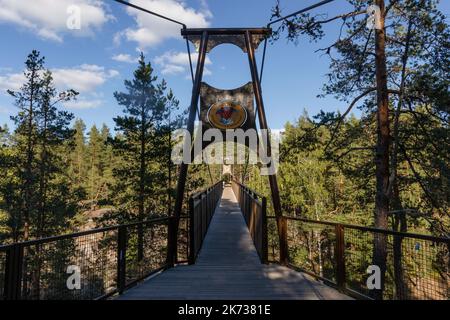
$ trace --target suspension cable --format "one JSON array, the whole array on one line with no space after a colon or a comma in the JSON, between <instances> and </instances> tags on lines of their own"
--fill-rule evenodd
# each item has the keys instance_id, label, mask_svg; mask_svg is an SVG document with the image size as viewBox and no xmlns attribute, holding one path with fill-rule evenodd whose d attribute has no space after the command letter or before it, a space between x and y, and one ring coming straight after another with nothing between
<instances>
[{"instance_id":1,"label":"suspension cable","mask_svg":"<svg viewBox=\"0 0 450 320\"><path fill-rule=\"evenodd\" d=\"M313 9L332 2L335 0L325 0L320 2L300 10L286 16L280 18L276 20L272 21L267 24L267 28L268 28L272 25L292 17L302 13L304 13ZM268 41L267 37L264 42L264 46L262 59L260 75L260 83L262 83L263 74L265 62L266 53L267 45L267 39Z\"/></svg>"},{"instance_id":2,"label":"suspension cable","mask_svg":"<svg viewBox=\"0 0 450 320\"><path fill-rule=\"evenodd\" d=\"M187 26L183 23L173 19L157 13L143 8L133 4L127 1L121 0L113 0L115 1L122 4L133 8L147 13L155 16L160 18L183 26L183 28L187 28Z\"/></svg>"},{"instance_id":3,"label":"suspension cable","mask_svg":"<svg viewBox=\"0 0 450 320\"><path fill-rule=\"evenodd\" d=\"M271 25L282 21L297 15L311 10L318 7L329 3L334 1L336 0L325 0L308 7L295 12L286 16L280 18L276 20L272 21L268 23L267 27L270 27Z\"/></svg>"},{"instance_id":4,"label":"suspension cable","mask_svg":"<svg viewBox=\"0 0 450 320\"><path fill-rule=\"evenodd\" d=\"M133 4L127 1L121 0L113 0L119 3L130 7L135 9L155 16L170 22L172 22L182 26L183 29L187 29L187 28L186 24L155 12L149 10ZM186 38L186 45L189 62L190 72L193 84L195 80L194 77L193 65L192 63L191 52L188 38ZM200 113L198 109L199 108L196 108L197 114L200 120Z\"/></svg>"},{"instance_id":5,"label":"suspension cable","mask_svg":"<svg viewBox=\"0 0 450 320\"><path fill-rule=\"evenodd\" d=\"M267 28L268 28L272 25L292 17L302 13L304 13L313 9L332 2L336 0L325 0L320 2L300 10L278 19L270 22L267 24ZM264 42L264 46L262 59L260 75L260 83L262 82L264 66L265 64L265 60L267 45L267 39L268 41L267 37Z\"/></svg>"},{"instance_id":6,"label":"suspension cable","mask_svg":"<svg viewBox=\"0 0 450 320\"><path fill-rule=\"evenodd\" d=\"M192 62L191 55L190 47L188 37L186 37L186 43L188 55L189 61L190 70L192 82L194 83L195 79L194 80L194 75Z\"/></svg>"},{"instance_id":7,"label":"suspension cable","mask_svg":"<svg viewBox=\"0 0 450 320\"><path fill-rule=\"evenodd\" d=\"M260 75L260 83L262 83L263 72L265 63L266 50L267 46L267 36L264 42L263 54L262 59Z\"/></svg>"}]
</instances>

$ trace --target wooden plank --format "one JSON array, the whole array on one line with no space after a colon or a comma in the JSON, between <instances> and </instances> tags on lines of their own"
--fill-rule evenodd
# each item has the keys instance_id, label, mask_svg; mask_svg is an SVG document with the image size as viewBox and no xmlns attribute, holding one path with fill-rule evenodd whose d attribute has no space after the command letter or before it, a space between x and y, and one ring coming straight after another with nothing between
<instances>
[{"instance_id":1,"label":"wooden plank","mask_svg":"<svg viewBox=\"0 0 450 320\"><path fill-rule=\"evenodd\" d=\"M195 265L180 266L167 270L135 287L125 292L119 299L129 300L168 299L206 299L223 300L240 299L244 300L259 299L348 299L348 297L300 272L275 264L265 265L261 263L234 195L230 187L224 189L220 205L216 210Z\"/></svg>"}]
</instances>

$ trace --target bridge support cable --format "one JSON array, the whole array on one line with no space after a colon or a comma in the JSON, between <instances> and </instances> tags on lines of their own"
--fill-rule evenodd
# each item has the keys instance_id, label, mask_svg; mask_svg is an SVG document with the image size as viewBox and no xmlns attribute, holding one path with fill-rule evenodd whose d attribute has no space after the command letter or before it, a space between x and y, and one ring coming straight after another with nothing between
<instances>
[{"instance_id":1,"label":"bridge support cable","mask_svg":"<svg viewBox=\"0 0 450 320\"><path fill-rule=\"evenodd\" d=\"M113 0L116 1L116 2L135 9L146 13L157 17L164 20L180 25L183 29L187 29L187 25L179 21L163 15L138 6L127 1L121 0ZM189 43L189 41L186 37L186 46L189 62L191 79L194 84L194 74L190 48Z\"/></svg>"},{"instance_id":2,"label":"bridge support cable","mask_svg":"<svg viewBox=\"0 0 450 320\"><path fill-rule=\"evenodd\" d=\"M264 41L264 45L262 58L260 74L260 82L262 82L264 66L265 64L266 51L267 47L267 42L268 40L267 37Z\"/></svg>"},{"instance_id":3,"label":"bridge support cable","mask_svg":"<svg viewBox=\"0 0 450 320\"><path fill-rule=\"evenodd\" d=\"M275 24L295 16L309 11L316 8L332 2L336 0L325 0L320 2L292 13L270 22L267 24L267 28L270 28L271 25ZM260 75L260 82L262 82L265 60L267 45L267 39L268 41L267 37L264 42L263 54L262 59Z\"/></svg>"},{"instance_id":4,"label":"bridge support cable","mask_svg":"<svg viewBox=\"0 0 450 320\"><path fill-rule=\"evenodd\" d=\"M332 2L336 0L325 0L310 6L297 11L288 15L275 20L268 23L267 26L268 27L279 22L283 21L287 19L306 12L316 8Z\"/></svg>"},{"instance_id":5,"label":"bridge support cable","mask_svg":"<svg viewBox=\"0 0 450 320\"><path fill-rule=\"evenodd\" d=\"M150 14L165 20L181 25L185 30L187 27L185 24L181 22L168 17L163 15L149 10L133 4L127 1L121 0L113 0L115 1L126 6L130 7L143 12Z\"/></svg>"},{"instance_id":6,"label":"bridge support cable","mask_svg":"<svg viewBox=\"0 0 450 320\"><path fill-rule=\"evenodd\" d=\"M193 84L194 82L194 74L192 61L190 48L189 41L189 40L186 36L186 42L188 57L189 61L190 71L192 82Z\"/></svg>"}]
</instances>

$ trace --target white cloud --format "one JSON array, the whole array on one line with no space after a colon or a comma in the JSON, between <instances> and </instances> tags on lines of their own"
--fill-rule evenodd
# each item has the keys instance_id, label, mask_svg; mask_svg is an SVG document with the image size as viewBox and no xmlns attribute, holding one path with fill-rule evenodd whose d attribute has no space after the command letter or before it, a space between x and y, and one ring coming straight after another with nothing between
<instances>
[{"instance_id":1,"label":"white cloud","mask_svg":"<svg viewBox=\"0 0 450 320\"><path fill-rule=\"evenodd\" d=\"M137 63L138 59L137 58L133 58L131 55L127 54L116 54L118 55L114 55L112 58L114 61L128 63Z\"/></svg>"},{"instance_id":2,"label":"white cloud","mask_svg":"<svg viewBox=\"0 0 450 320\"><path fill-rule=\"evenodd\" d=\"M64 103L64 107L68 109L92 109L100 107L104 101L98 98L99 95L97 91L98 87L104 84L107 80L118 76L119 72L113 69L108 70L101 66L86 64L80 65L82 66L72 68L52 69L52 71L56 87L60 90L69 89L73 89L80 92L80 96L76 100Z\"/></svg>"},{"instance_id":3,"label":"white cloud","mask_svg":"<svg viewBox=\"0 0 450 320\"><path fill-rule=\"evenodd\" d=\"M4 94L5 92L6 94L6 90L12 90L16 91L20 90L21 87L25 81L25 77L23 73L11 73L4 75L0 75L0 93Z\"/></svg>"},{"instance_id":4,"label":"white cloud","mask_svg":"<svg viewBox=\"0 0 450 320\"><path fill-rule=\"evenodd\" d=\"M180 66L174 65L167 65L166 67L165 65L161 71L162 74L167 75L174 75L185 72L185 68Z\"/></svg>"},{"instance_id":5,"label":"white cloud","mask_svg":"<svg viewBox=\"0 0 450 320\"><path fill-rule=\"evenodd\" d=\"M0 22L15 24L38 35L39 37L59 42L63 42L63 34L71 32L72 34L83 35L92 35L95 29L98 29L114 17L107 12L106 5L102 0L8 0L0 0ZM80 7L81 21L81 30L71 30L67 28L67 21L70 16L68 12L68 8L74 5Z\"/></svg>"},{"instance_id":6,"label":"white cloud","mask_svg":"<svg viewBox=\"0 0 450 320\"><path fill-rule=\"evenodd\" d=\"M190 73L189 68L189 58L188 53L180 52L169 51L160 56L157 56L154 60L156 64L162 68L161 73L165 75L171 75L185 73ZM191 58L194 68L198 59L198 53L191 53ZM205 57L205 65L211 65L212 63L209 57ZM209 69L205 68L204 71L204 76L213 74Z\"/></svg>"},{"instance_id":7,"label":"white cloud","mask_svg":"<svg viewBox=\"0 0 450 320\"><path fill-rule=\"evenodd\" d=\"M167 21L132 8L126 8L127 13L135 19L136 26L132 28L128 28L117 34L114 39L116 44L119 43L121 38L125 38L129 41L137 42L139 47L144 49L157 44L166 39L171 38L181 38L180 32L181 26L172 22ZM203 3L202 7L199 11L187 6L185 2L180 0L130 0L131 3L174 19L179 21L191 28L202 28L210 26L211 13Z\"/></svg>"},{"instance_id":8,"label":"white cloud","mask_svg":"<svg viewBox=\"0 0 450 320\"><path fill-rule=\"evenodd\" d=\"M106 69L101 66L88 64L84 64L80 66L68 68L55 68L51 69L53 76L55 86L59 92L69 89L73 89L80 92L80 95L77 101L73 101L65 104L65 107L73 109L86 109L99 107L103 102L98 96L97 89L110 79L118 76L119 72L113 69ZM11 73L4 75L0 75L0 93L6 94L6 90L11 90L18 91L26 80L23 73Z\"/></svg>"},{"instance_id":9,"label":"white cloud","mask_svg":"<svg viewBox=\"0 0 450 320\"><path fill-rule=\"evenodd\" d=\"M62 90L70 88L83 93L95 91L97 87L101 86L109 79L119 75L118 71L114 70L107 70L103 67L95 65L84 64L80 66L72 68L60 68L52 69L53 77L57 88Z\"/></svg>"},{"instance_id":10,"label":"white cloud","mask_svg":"<svg viewBox=\"0 0 450 320\"><path fill-rule=\"evenodd\" d=\"M89 100L85 98L81 98L79 99L64 103L64 107L68 109L73 109L77 110L86 109L92 109L100 107L103 103L105 101L98 99Z\"/></svg>"},{"instance_id":11,"label":"white cloud","mask_svg":"<svg viewBox=\"0 0 450 320\"><path fill-rule=\"evenodd\" d=\"M74 90L82 92L90 92L95 91L97 87L102 85L109 79L118 76L119 72L113 69L107 70L103 67L95 65L84 64L80 66L69 68L55 68L51 69L53 76L55 85L58 90L74 89ZM9 89L15 91L19 90L26 80L23 73L10 73L5 75L0 75L0 90L3 92Z\"/></svg>"},{"instance_id":12,"label":"white cloud","mask_svg":"<svg viewBox=\"0 0 450 320\"><path fill-rule=\"evenodd\" d=\"M169 51L162 55L155 58L155 62L158 64L170 64L183 65L188 66L189 64L189 58L188 53L183 52L179 52ZM196 63L198 59L198 53L191 53L191 59L194 65ZM211 65L212 63L209 57L207 55L205 58L205 65Z\"/></svg>"}]
</instances>

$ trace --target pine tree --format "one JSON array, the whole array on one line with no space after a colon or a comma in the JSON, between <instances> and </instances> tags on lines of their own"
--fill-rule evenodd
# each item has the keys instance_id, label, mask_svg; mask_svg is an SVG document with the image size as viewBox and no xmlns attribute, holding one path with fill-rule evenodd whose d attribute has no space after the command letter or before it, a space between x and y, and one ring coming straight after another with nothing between
<instances>
[{"instance_id":1,"label":"pine tree","mask_svg":"<svg viewBox=\"0 0 450 320\"><path fill-rule=\"evenodd\" d=\"M74 135L70 141L67 148L70 153L70 158L69 173L71 177L72 181L72 188L82 195L82 197L86 197L86 190L87 186L86 182L87 176L87 157L85 133L86 127L84 122L80 119L76 119L73 127Z\"/></svg>"},{"instance_id":2,"label":"pine tree","mask_svg":"<svg viewBox=\"0 0 450 320\"><path fill-rule=\"evenodd\" d=\"M44 226L55 226L54 222L64 220L65 201L70 196L63 189L67 182L58 180L57 174L63 174L63 168L59 155L66 140L71 136L71 132L67 127L73 116L67 112L57 110L58 102L69 101L79 94L72 89L58 94L54 88L52 74L44 69L44 59L38 51L33 51L27 58L25 75L26 81L19 92L8 91L16 100L16 105L19 109L19 115L12 117L17 127L13 136L16 155L14 161L14 174L17 180L15 192L11 190L10 195L16 192L19 196L16 205L21 211L14 219L15 228L22 229L22 240L28 240L31 235L39 237L45 233ZM45 218L52 218L52 223L47 223ZM55 191L57 195L53 197Z\"/></svg>"},{"instance_id":3,"label":"pine tree","mask_svg":"<svg viewBox=\"0 0 450 320\"><path fill-rule=\"evenodd\" d=\"M88 197L91 203L91 210L95 209L95 200L97 196L101 182L102 184L101 177L102 174L100 165L101 161L100 159L102 150L103 141L99 131L95 125L93 125L89 133L89 141L87 150L88 154Z\"/></svg>"},{"instance_id":4,"label":"pine tree","mask_svg":"<svg viewBox=\"0 0 450 320\"><path fill-rule=\"evenodd\" d=\"M146 63L143 53L141 54L138 67L134 73L134 79L124 81L126 92L115 92L114 95L119 105L124 107L123 111L124 115L114 118L116 130L121 134L111 141L115 154L121 158L119 167L114 170L116 202L119 208L116 218L122 221L136 220L141 221L154 214L162 194L161 190L167 190L167 183L164 179L165 175L162 170L162 164L167 163L167 154L161 144L167 137L167 133L164 129L164 123L169 117L171 107L176 107L178 103L170 92L166 94L167 86L164 80L158 83L150 63ZM139 246L138 251L139 261L142 256L142 230L139 230L138 239Z\"/></svg>"},{"instance_id":5,"label":"pine tree","mask_svg":"<svg viewBox=\"0 0 450 320\"><path fill-rule=\"evenodd\" d=\"M17 188L18 179L14 175L14 166L16 155L14 146L12 144L12 138L7 125L5 123L0 129L0 212L0 241L6 241L10 240L17 241L19 233L18 226L18 220L20 213Z\"/></svg>"},{"instance_id":6,"label":"pine tree","mask_svg":"<svg viewBox=\"0 0 450 320\"><path fill-rule=\"evenodd\" d=\"M66 141L70 139L73 135L73 131L68 127L73 118L73 114L66 111L58 111L58 103L69 101L78 95L77 91L69 90L58 94L54 88L52 75L50 71L46 71L43 76L43 88L37 111L38 148L39 152L37 156L38 166L38 213L36 227L37 228L36 235L39 238L45 235L50 235L52 229L65 224L66 216L71 216L69 209L71 201L71 196L67 194L63 191L68 189L68 178L66 172L65 166L60 155Z\"/></svg>"},{"instance_id":7,"label":"pine tree","mask_svg":"<svg viewBox=\"0 0 450 320\"><path fill-rule=\"evenodd\" d=\"M87 187L89 200L91 204L91 209L95 209L99 201L106 201L109 193L109 187L112 183L112 172L114 165L114 160L112 152L112 146L106 142L112 137L110 137L109 128L104 124L100 132L94 124L89 133L89 143L87 147L88 161L88 176Z\"/></svg>"},{"instance_id":8,"label":"pine tree","mask_svg":"<svg viewBox=\"0 0 450 320\"><path fill-rule=\"evenodd\" d=\"M8 91L16 100L16 105L19 109L18 115L12 118L16 125L16 143L19 151L18 164L18 174L20 181L20 187L22 195L22 201L21 206L23 211L22 215L19 219L21 224L23 224L23 240L28 240L30 233L30 219L36 213L37 201L38 200L34 191L37 187L37 171L36 155L37 141L36 110L38 107L39 100L42 95L42 74L44 70L44 59L38 51L32 51L25 62L26 68L24 73L26 81L19 92Z\"/></svg>"},{"instance_id":9,"label":"pine tree","mask_svg":"<svg viewBox=\"0 0 450 320\"><path fill-rule=\"evenodd\" d=\"M100 187L99 195L99 199L106 203L110 203L110 189L113 183L114 178L113 175L113 171L116 166L116 160L113 154L112 144L108 143L111 139L110 131L107 125L103 123L100 133L102 140L102 147L100 161L100 166L102 174L102 183Z\"/></svg>"},{"instance_id":10,"label":"pine tree","mask_svg":"<svg viewBox=\"0 0 450 320\"><path fill-rule=\"evenodd\" d=\"M134 73L134 79L125 81L126 92L116 92L114 95L119 104L124 107L124 115L114 118L116 130L122 134L113 140L114 153L121 156L121 166L115 170L115 177L121 190L120 203L127 212L127 220L137 219L142 220L150 214L154 206L155 189L159 183L164 184L159 178L161 163L167 163L167 154L160 143L167 137L164 126L169 116L169 106L173 107L176 103L172 103L175 99L170 93L166 94L166 85L165 80L157 84L157 77L153 75L153 70L150 63L146 63L143 54L141 54L138 68Z\"/></svg>"}]
</instances>

